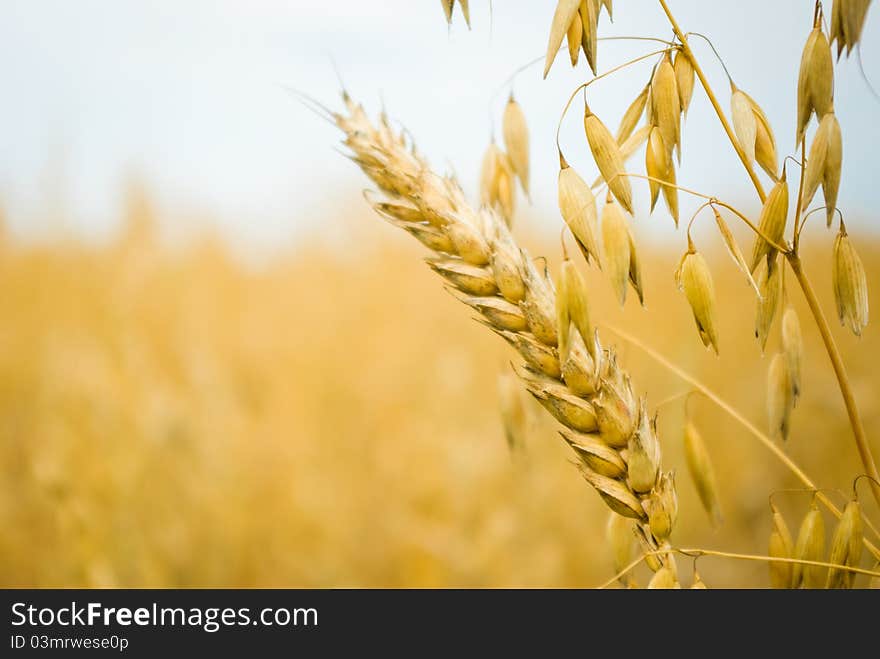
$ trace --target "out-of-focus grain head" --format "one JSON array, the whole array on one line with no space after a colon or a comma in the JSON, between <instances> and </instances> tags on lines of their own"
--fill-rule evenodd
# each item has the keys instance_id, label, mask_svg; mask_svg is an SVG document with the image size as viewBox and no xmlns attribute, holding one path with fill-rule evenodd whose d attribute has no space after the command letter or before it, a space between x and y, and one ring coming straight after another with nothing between
<instances>
[{"instance_id":1,"label":"out-of-focus grain head","mask_svg":"<svg viewBox=\"0 0 880 659\"><path fill-rule=\"evenodd\" d=\"M803 340L799 318L793 307L789 303L786 307L782 317L782 346L788 368L792 390L793 404L796 405L801 392L801 379L803 360Z\"/></svg>"},{"instance_id":2,"label":"out-of-focus grain head","mask_svg":"<svg viewBox=\"0 0 880 659\"><path fill-rule=\"evenodd\" d=\"M712 459L705 441L693 422L689 419L685 422L683 445L688 470L696 488L701 502L709 517L713 527L718 527L722 522L720 502L716 477Z\"/></svg>"},{"instance_id":3,"label":"out-of-focus grain head","mask_svg":"<svg viewBox=\"0 0 880 659\"><path fill-rule=\"evenodd\" d=\"M872 0L834 0L832 10L830 33L831 45L836 43L838 59L845 50L847 56L849 56L853 48L859 45L867 13Z\"/></svg>"},{"instance_id":4,"label":"out-of-focus grain head","mask_svg":"<svg viewBox=\"0 0 880 659\"><path fill-rule=\"evenodd\" d=\"M601 174L609 189L623 208L629 213L633 213L631 183L625 172L624 163L620 148L618 144L601 120L590 110L589 106L585 104L585 111L584 124L586 137L593 157Z\"/></svg>"},{"instance_id":5,"label":"out-of-focus grain head","mask_svg":"<svg viewBox=\"0 0 880 659\"><path fill-rule=\"evenodd\" d=\"M634 538L632 520L611 512L606 527L606 539L611 552L615 574L622 572L633 560ZM621 578L622 585L627 586L633 581L630 573Z\"/></svg>"},{"instance_id":6,"label":"out-of-focus grain head","mask_svg":"<svg viewBox=\"0 0 880 659\"><path fill-rule=\"evenodd\" d=\"M758 224L761 234L757 236L752 253L751 268L753 273L763 257L774 255L778 250L765 237L782 247L788 213L789 197L785 166L783 167L782 176L769 193L762 208Z\"/></svg>"},{"instance_id":7,"label":"out-of-focus grain head","mask_svg":"<svg viewBox=\"0 0 880 659\"><path fill-rule=\"evenodd\" d=\"M862 555L863 525L859 501L854 499L848 502L839 521L832 540L829 559L829 563L857 568ZM826 584L826 588L853 588L856 573L838 568L829 568Z\"/></svg>"},{"instance_id":8,"label":"out-of-focus grain head","mask_svg":"<svg viewBox=\"0 0 880 659\"><path fill-rule=\"evenodd\" d=\"M774 355L768 370L767 399L767 410L769 431L772 437L780 439L784 441L788 439L790 430L791 416L794 405L793 386L786 356L781 352Z\"/></svg>"},{"instance_id":9,"label":"out-of-focus grain head","mask_svg":"<svg viewBox=\"0 0 880 659\"><path fill-rule=\"evenodd\" d=\"M845 225L841 222L840 230L834 241L832 257L832 283L838 316L842 325L848 326L856 336L860 336L863 329L867 326L869 313L867 283L864 267L847 233Z\"/></svg>"},{"instance_id":10,"label":"out-of-focus grain head","mask_svg":"<svg viewBox=\"0 0 880 659\"><path fill-rule=\"evenodd\" d=\"M825 526L822 514L814 500L800 527L794 550L794 558L798 560L823 561L825 554ZM792 570L792 587L796 588L800 587L814 589L823 587L825 567L806 565L794 562Z\"/></svg>"},{"instance_id":11,"label":"out-of-focus grain head","mask_svg":"<svg viewBox=\"0 0 880 659\"><path fill-rule=\"evenodd\" d=\"M525 446L528 433L529 416L520 381L513 373L506 369L498 377L498 392L502 423L505 437L508 447L511 452L522 450Z\"/></svg>"},{"instance_id":12,"label":"out-of-focus grain head","mask_svg":"<svg viewBox=\"0 0 880 659\"><path fill-rule=\"evenodd\" d=\"M784 518L774 504L771 501L772 523L772 528L769 541L768 552L769 557L789 559L793 558L794 547L791 534ZM792 563L788 562L769 562L770 583L772 588L785 589L792 587Z\"/></svg>"},{"instance_id":13,"label":"out-of-focus grain head","mask_svg":"<svg viewBox=\"0 0 880 659\"><path fill-rule=\"evenodd\" d=\"M529 134L525 115L521 106L511 92L503 114L502 123L502 129L506 150L508 154L512 168L521 186L527 197L529 196L529 177L530 159Z\"/></svg>"},{"instance_id":14,"label":"out-of-focus grain head","mask_svg":"<svg viewBox=\"0 0 880 659\"><path fill-rule=\"evenodd\" d=\"M708 266L704 258L696 250L689 236L688 250L682 258L675 274L677 286L684 292L692 311L699 335L704 345L711 348L718 354L718 337L716 325L717 312L714 286Z\"/></svg>"},{"instance_id":15,"label":"out-of-focus grain head","mask_svg":"<svg viewBox=\"0 0 880 659\"><path fill-rule=\"evenodd\" d=\"M647 589L680 589L681 587L675 575L671 569L665 566L655 572L648 584Z\"/></svg>"}]
</instances>

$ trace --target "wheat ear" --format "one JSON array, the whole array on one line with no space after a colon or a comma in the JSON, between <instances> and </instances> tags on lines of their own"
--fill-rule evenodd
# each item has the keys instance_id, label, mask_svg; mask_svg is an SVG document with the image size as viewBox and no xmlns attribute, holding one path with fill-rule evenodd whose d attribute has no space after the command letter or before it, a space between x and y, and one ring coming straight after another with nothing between
<instances>
[{"instance_id":1,"label":"wheat ear","mask_svg":"<svg viewBox=\"0 0 880 659\"><path fill-rule=\"evenodd\" d=\"M352 151L350 156L384 193L384 200L368 199L375 210L393 224L409 232L433 252L426 262L443 277L458 298L481 314L481 322L512 345L526 361L517 372L529 392L562 424L561 435L577 455L579 470L614 512L632 519L647 552L665 548L678 510L672 474L662 472L655 422L648 419L646 400L636 400L628 375L620 368L613 350L601 348L597 332L591 336L566 329L562 347L557 325L555 288L546 273L538 270L529 255L516 243L503 219L490 208L474 209L466 201L460 186L454 178L436 174L403 133L394 133L384 113L374 124L361 107L345 93L346 114L332 114L335 123L345 134L344 144ZM653 563L656 570L663 564L674 570L671 555Z\"/></svg>"}]
</instances>

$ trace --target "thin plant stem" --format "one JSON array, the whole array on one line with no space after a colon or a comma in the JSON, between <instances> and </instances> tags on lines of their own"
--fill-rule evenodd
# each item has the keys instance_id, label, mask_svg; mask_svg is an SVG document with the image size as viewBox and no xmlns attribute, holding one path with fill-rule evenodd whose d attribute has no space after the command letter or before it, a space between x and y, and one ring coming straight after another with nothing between
<instances>
[{"instance_id":1,"label":"thin plant stem","mask_svg":"<svg viewBox=\"0 0 880 659\"><path fill-rule=\"evenodd\" d=\"M805 163L806 154L805 151L805 140L801 141L801 164L798 189L798 194L794 219L793 250L797 254L799 246L801 215L803 211L803 192L806 168Z\"/></svg>"},{"instance_id":2,"label":"thin plant stem","mask_svg":"<svg viewBox=\"0 0 880 659\"><path fill-rule=\"evenodd\" d=\"M871 452L849 379L839 351L831 333L830 327L818 301L809 279L803 269L799 254L792 252L786 255L790 266L803 292L809 307L814 317L837 379L853 431L860 458L867 475L871 477L872 492L876 501L880 504L880 486L874 481L880 481L880 475Z\"/></svg>"},{"instance_id":3,"label":"thin plant stem","mask_svg":"<svg viewBox=\"0 0 880 659\"><path fill-rule=\"evenodd\" d=\"M696 378L667 359L661 354L631 334L612 325L605 325L608 329L632 345L640 349L675 375L692 386L744 427L752 435L801 481L809 489L817 491L818 487L796 463L787 455L765 434L726 401ZM839 519L843 513L823 492L817 492L817 498L833 515ZM864 544L874 556L880 559L880 549L865 537Z\"/></svg>"},{"instance_id":4,"label":"thin plant stem","mask_svg":"<svg viewBox=\"0 0 880 659\"><path fill-rule=\"evenodd\" d=\"M827 322L810 284L803 270L799 255L795 249L785 254L803 292L820 333L833 367L849 418L858 452L866 473L874 478L878 478L878 472L866 438L864 428L847 374ZM678 39L685 54L689 56L702 86L727 134L730 141L752 181L762 204L766 199L766 194L753 166L738 142L732 129L688 42L669 8L666 0L658 0ZM880 506L880 485L872 484L872 492L876 501Z\"/></svg>"},{"instance_id":5,"label":"thin plant stem","mask_svg":"<svg viewBox=\"0 0 880 659\"><path fill-rule=\"evenodd\" d=\"M788 246L781 245L768 237L741 212L739 210L727 203L713 198L712 203L714 205L720 206L730 211L751 228L755 233L761 237L772 246L779 251L786 254L790 249Z\"/></svg>"},{"instance_id":6,"label":"thin plant stem","mask_svg":"<svg viewBox=\"0 0 880 659\"><path fill-rule=\"evenodd\" d=\"M711 40L703 34L698 32L689 32L684 36L689 36L691 35L699 37L707 43L715 55L722 67L731 85L734 85L732 77L723 59L718 52Z\"/></svg>"},{"instance_id":7,"label":"thin plant stem","mask_svg":"<svg viewBox=\"0 0 880 659\"><path fill-rule=\"evenodd\" d=\"M580 85L573 91L565 105L557 125L556 138L557 149L561 152L559 141L561 126L567 112L576 95L591 84L622 69L649 58L666 52L670 48L665 48L659 50L653 51L618 65Z\"/></svg>"},{"instance_id":8,"label":"thin plant stem","mask_svg":"<svg viewBox=\"0 0 880 659\"><path fill-rule=\"evenodd\" d=\"M699 548L664 548L664 549L645 552L610 579L595 589L606 589L624 577L650 556L664 555L674 553L690 557L697 558L705 556L764 562L797 564L837 569L860 574L864 574L873 577L880 577L880 572L865 569L846 565L820 561L750 554L746 554Z\"/></svg>"},{"instance_id":9,"label":"thin plant stem","mask_svg":"<svg viewBox=\"0 0 880 659\"><path fill-rule=\"evenodd\" d=\"M677 23L668 6L666 0L658 0L681 44L684 54L688 56L694 68L696 74L704 90L721 122L723 127L743 164L758 193L762 203L766 200L766 194L754 168L736 138L733 129L723 111L717 98L707 80L690 46L687 38Z\"/></svg>"}]
</instances>

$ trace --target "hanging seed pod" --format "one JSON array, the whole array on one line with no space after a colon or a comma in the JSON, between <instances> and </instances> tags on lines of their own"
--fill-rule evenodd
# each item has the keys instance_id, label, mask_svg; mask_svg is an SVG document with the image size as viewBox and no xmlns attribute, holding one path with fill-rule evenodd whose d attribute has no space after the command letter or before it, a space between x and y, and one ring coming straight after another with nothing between
<instances>
[{"instance_id":1,"label":"hanging seed pod","mask_svg":"<svg viewBox=\"0 0 880 659\"><path fill-rule=\"evenodd\" d=\"M784 441L788 439L790 428L790 421L794 403L792 380L784 353L777 353L772 359L768 372L767 410L770 435L775 438L779 438Z\"/></svg>"},{"instance_id":2,"label":"hanging seed pod","mask_svg":"<svg viewBox=\"0 0 880 659\"><path fill-rule=\"evenodd\" d=\"M620 206L612 200L608 200L603 210L601 227L603 244L603 263L617 297L622 306L625 302L630 269L631 251L630 234L626 219Z\"/></svg>"},{"instance_id":3,"label":"hanging seed pod","mask_svg":"<svg viewBox=\"0 0 880 659\"><path fill-rule=\"evenodd\" d=\"M525 194L529 197L529 133L524 113L521 106L516 102L512 93L511 93L503 114L502 129L505 145L512 168Z\"/></svg>"},{"instance_id":4,"label":"hanging seed pod","mask_svg":"<svg viewBox=\"0 0 880 659\"><path fill-rule=\"evenodd\" d=\"M834 564L852 567L857 567L861 558L863 533L860 506L857 500L851 500L847 504L836 529L832 541L829 562ZM826 584L826 588L852 588L855 580L855 573L837 568L829 568Z\"/></svg>"},{"instance_id":5,"label":"hanging seed pod","mask_svg":"<svg viewBox=\"0 0 880 659\"><path fill-rule=\"evenodd\" d=\"M680 589L681 587L677 579L674 574L669 568L664 566L655 572L648 584L647 589Z\"/></svg>"},{"instance_id":6,"label":"hanging seed pod","mask_svg":"<svg viewBox=\"0 0 880 659\"><path fill-rule=\"evenodd\" d=\"M639 299L640 304L644 307L644 292L642 284L641 273L634 233L628 224L627 228L630 250L630 257L629 280Z\"/></svg>"},{"instance_id":7,"label":"hanging seed pod","mask_svg":"<svg viewBox=\"0 0 880 659\"><path fill-rule=\"evenodd\" d=\"M754 162L756 157L757 123L757 118L748 97L731 82L731 99L732 119L738 143L745 153L749 163Z\"/></svg>"},{"instance_id":8,"label":"hanging seed pod","mask_svg":"<svg viewBox=\"0 0 880 659\"><path fill-rule=\"evenodd\" d=\"M782 315L782 344L792 387L793 404L796 405L801 389L801 377L803 357L803 341L800 324L796 311L789 304Z\"/></svg>"},{"instance_id":9,"label":"hanging seed pod","mask_svg":"<svg viewBox=\"0 0 880 659\"><path fill-rule=\"evenodd\" d=\"M575 15L578 11L580 0L559 0L556 7L551 26L548 45L545 60L545 65L542 77L546 78L555 58L568 31L568 29Z\"/></svg>"},{"instance_id":10,"label":"hanging seed pod","mask_svg":"<svg viewBox=\"0 0 880 659\"><path fill-rule=\"evenodd\" d=\"M654 121L659 128L663 137L663 142L671 155L673 148L680 146L680 123L681 109L675 74L670 55L668 51L656 68L651 83L652 107L655 114Z\"/></svg>"},{"instance_id":11,"label":"hanging seed pod","mask_svg":"<svg viewBox=\"0 0 880 659\"><path fill-rule=\"evenodd\" d=\"M645 158L646 174L653 179L668 180L668 174L672 163L671 155L665 146L661 132L658 127L653 127L649 135ZM659 196L661 185L657 180L648 180L651 202L649 211L653 211Z\"/></svg>"},{"instance_id":12,"label":"hanging seed pod","mask_svg":"<svg viewBox=\"0 0 880 659\"><path fill-rule=\"evenodd\" d=\"M646 409L646 401L642 399L640 407L640 420L638 428L631 436L628 443L628 455L627 459L628 473L628 483L635 492L649 492L655 485L660 464L660 446L656 431L656 422L649 421Z\"/></svg>"},{"instance_id":13,"label":"hanging seed pod","mask_svg":"<svg viewBox=\"0 0 880 659\"><path fill-rule=\"evenodd\" d=\"M586 136L594 159L604 180L612 193L620 204L628 213L632 214L632 191L629 179L625 174L623 159L618 145L608 130L598 117L591 112L586 105L584 123Z\"/></svg>"},{"instance_id":14,"label":"hanging seed pod","mask_svg":"<svg viewBox=\"0 0 880 659\"><path fill-rule=\"evenodd\" d=\"M791 535L783 517L776 507L771 502L771 509L773 516L773 527L770 537L768 551L769 556L775 558L785 558L789 559L793 557L793 544ZM792 563L786 562L770 562L769 566L771 587L777 589L786 589L792 587Z\"/></svg>"},{"instance_id":15,"label":"hanging seed pod","mask_svg":"<svg viewBox=\"0 0 880 659\"><path fill-rule=\"evenodd\" d=\"M650 85L646 85L625 112L621 120L616 136L617 143L621 145L631 136L644 112L648 96Z\"/></svg>"},{"instance_id":16,"label":"hanging seed pod","mask_svg":"<svg viewBox=\"0 0 880 659\"><path fill-rule=\"evenodd\" d=\"M581 48L583 30L579 12L576 12L568 28L566 36L569 55L572 67L576 66L578 61Z\"/></svg>"},{"instance_id":17,"label":"hanging seed pod","mask_svg":"<svg viewBox=\"0 0 880 659\"><path fill-rule=\"evenodd\" d=\"M657 539L662 541L668 538L677 517L678 509L678 500L675 492L673 472L668 472L661 475L649 498L644 500L643 507L648 516L651 533Z\"/></svg>"},{"instance_id":18,"label":"hanging seed pod","mask_svg":"<svg viewBox=\"0 0 880 659\"><path fill-rule=\"evenodd\" d=\"M675 54L673 64L677 89L679 97L680 111L686 116L692 98L695 79L695 71L693 65L688 56L684 53L682 49L678 49Z\"/></svg>"},{"instance_id":19,"label":"hanging seed pod","mask_svg":"<svg viewBox=\"0 0 880 659\"><path fill-rule=\"evenodd\" d=\"M490 206L494 204L497 196L496 182L498 174L499 165L499 161L504 155L493 140L490 144L485 153L482 162L480 181L480 197L482 203Z\"/></svg>"},{"instance_id":20,"label":"hanging seed pod","mask_svg":"<svg viewBox=\"0 0 880 659\"><path fill-rule=\"evenodd\" d=\"M692 422L688 421L685 425L684 432L684 451L689 472L697 490L701 503L708 514L712 523L713 527L718 527L722 521L717 483L711 457L703 439Z\"/></svg>"},{"instance_id":21,"label":"hanging seed pod","mask_svg":"<svg viewBox=\"0 0 880 659\"><path fill-rule=\"evenodd\" d=\"M609 516L606 528L606 538L611 550L614 572L621 573L633 560L633 544L632 522L628 519L612 512ZM627 586L629 576L621 578L621 583Z\"/></svg>"},{"instance_id":22,"label":"hanging seed pod","mask_svg":"<svg viewBox=\"0 0 880 659\"><path fill-rule=\"evenodd\" d=\"M502 423L504 432L508 447L511 452L522 449L525 445L528 429L528 413L520 383L513 373L504 370L498 377L498 392Z\"/></svg>"},{"instance_id":23,"label":"hanging seed pod","mask_svg":"<svg viewBox=\"0 0 880 659\"><path fill-rule=\"evenodd\" d=\"M794 558L798 560L823 561L825 552L825 527L822 515L814 500L800 527L794 551ZM825 568L821 567L794 563L792 569L792 584L794 588L802 587L811 589L820 588L824 585L823 572Z\"/></svg>"},{"instance_id":24,"label":"hanging seed pod","mask_svg":"<svg viewBox=\"0 0 880 659\"><path fill-rule=\"evenodd\" d=\"M845 48L847 57L853 48L859 43L866 16L871 0L834 0L830 29L831 43L837 45L837 53L838 59Z\"/></svg>"},{"instance_id":25,"label":"hanging seed pod","mask_svg":"<svg viewBox=\"0 0 880 659\"><path fill-rule=\"evenodd\" d=\"M759 297L761 294L757 284L753 278L743 254L730 229L716 208L712 206L716 224L723 239L728 252L736 265L746 276L750 284L758 295Z\"/></svg>"},{"instance_id":26,"label":"hanging seed pod","mask_svg":"<svg viewBox=\"0 0 880 659\"><path fill-rule=\"evenodd\" d=\"M454 6L455 0L440 0L443 8L447 23L451 25L452 18L452 14Z\"/></svg>"},{"instance_id":27,"label":"hanging seed pod","mask_svg":"<svg viewBox=\"0 0 880 659\"><path fill-rule=\"evenodd\" d=\"M594 75L597 75L597 47L598 39L597 35L599 6L595 0L581 0L579 7L579 13L582 26L582 48L586 57L588 64Z\"/></svg>"},{"instance_id":28,"label":"hanging seed pod","mask_svg":"<svg viewBox=\"0 0 880 659\"><path fill-rule=\"evenodd\" d=\"M842 138L839 124L833 112L829 112L822 118L813 140L810 150L805 173L802 203L803 207L808 206L821 183L827 207L826 216L829 226L834 213L840 181L842 158Z\"/></svg>"},{"instance_id":29,"label":"hanging seed pod","mask_svg":"<svg viewBox=\"0 0 880 659\"><path fill-rule=\"evenodd\" d=\"M699 334L704 346L711 347L718 355L718 339L715 320L716 316L716 305L714 287L710 271L703 257L696 250L689 236L688 250L682 259L675 274L676 281L678 288L684 292L692 310Z\"/></svg>"},{"instance_id":30,"label":"hanging seed pod","mask_svg":"<svg viewBox=\"0 0 880 659\"><path fill-rule=\"evenodd\" d=\"M763 353L782 295L782 269L778 261L775 257L765 262L766 266L761 268L758 273L758 285L760 296L757 303L755 334Z\"/></svg>"},{"instance_id":31,"label":"hanging seed pod","mask_svg":"<svg viewBox=\"0 0 880 659\"><path fill-rule=\"evenodd\" d=\"M841 325L847 325L856 336L860 336L862 331L867 326L869 313L866 276L863 265L850 240L843 222L834 242L832 258L832 283L838 315Z\"/></svg>"},{"instance_id":32,"label":"hanging seed pod","mask_svg":"<svg viewBox=\"0 0 880 659\"><path fill-rule=\"evenodd\" d=\"M778 160L775 137L768 119L766 115L760 107L749 95L742 92L749 101L756 118L756 135L755 156L758 163L774 181L778 180Z\"/></svg>"},{"instance_id":33,"label":"hanging seed pod","mask_svg":"<svg viewBox=\"0 0 880 659\"><path fill-rule=\"evenodd\" d=\"M758 227L763 235L757 236L753 251L750 271L754 272L761 259L766 256L772 257L777 250L762 236L766 236L777 244L782 244L786 225L789 199L785 168L783 167L782 176L770 192L766 199L761 212Z\"/></svg>"},{"instance_id":34,"label":"hanging seed pod","mask_svg":"<svg viewBox=\"0 0 880 659\"><path fill-rule=\"evenodd\" d=\"M814 111L820 119L832 109L833 87L833 65L829 43L818 22L817 16L817 24L810 33L802 54L798 83L796 144L800 145L810 118Z\"/></svg>"},{"instance_id":35,"label":"hanging seed pod","mask_svg":"<svg viewBox=\"0 0 880 659\"><path fill-rule=\"evenodd\" d=\"M562 264L557 286L556 304L560 359L564 362L568 359L570 350L569 329L573 325L580 334L585 344L592 343L593 332L589 315L588 302L585 285L578 270L570 260L566 259ZM588 350L594 346L587 346Z\"/></svg>"},{"instance_id":36,"label":"hanging seed pod","mask_svg":"<svg viewBox=\"0 0 880 659\"><path fill-rule=\"evenodd\" d=\"M558 200L560 211L565 222L575 239L588 264L591 256L601 266L599 255L597 211L595 198L590 188L585 182L560 154L560 161L561 167L558 178Z\"/></svg>"},{"instance_id":37,"label":"hanging seed pod","mask_svg":"<svg viewBox=\"0 0 880 659\"><path fill-rule=\"evenodd\" d=\"M601 0L601 5L605 8L609 17L613 22L613 10L612 8L613 0Z\"/></svg>"},{"instance_id":38,"label":"hanging seed pod","mask_svg":"<svg viewBox=\"0 0 880 659\"><path fill-rule=\"evenodd\" d=\"M662 193L668 210L674 221L676 227L678 227L679 219L678 193L676 177L674 164L670 159L669 167L666 178L669 184L661 186Z\"/></svg>"}]
</instances>

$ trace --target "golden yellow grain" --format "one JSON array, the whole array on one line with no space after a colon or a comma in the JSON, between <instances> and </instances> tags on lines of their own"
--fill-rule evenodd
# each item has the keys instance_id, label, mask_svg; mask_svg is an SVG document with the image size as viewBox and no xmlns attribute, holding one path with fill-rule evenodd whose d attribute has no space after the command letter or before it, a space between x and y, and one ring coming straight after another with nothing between
<instances>
[{"instance_id":1,"label":"golden yellow grain","mask_svg":"<svg viewBox=\"0 0 880 659\"><path fill-rule=\"evenodd\" d=\"M682 258L675 275L677 286L684 292L692 311L699 334L704 346L711 347L718 354L718 337L716 323L716 301L713 281L708 267L702 255L698 253L689 238L688 250Z\"/></svg>"},{"instance_id":2,"label":"golden yellow grain","mask_svg":"<svg viewBox=\"0 0 880 659\"><path fill-rule=\"evenodd\" d=\"M603 178L619 203L628 213L632 214L632 192L629 178L625 174L624 163L620 148L606 127L596 115L589 108L585 103L585 114L584 121L585 133L594 159Z\"/></svg>"},{"instance_id":3,"label":"golden yellow grain","mask_svg":"<svg viewBox=\"0 0 880 659\"><path fill-rule=\"evenodd\" d=\"M600 251L598 243L598 227L596 201L591 189L577 173L565 160L561 157L561 167L558 177L558 203L562 216L588 263L592 256L601 267Z\"/></svg>"},{"instance_id":4,"label":"golden yellow grain","mask_svg":"<svg viewBox=\"0 0 880 659\"><path fill-rule=\"evenodd\" d=\"M800 527L794 551L794 558L800 560L823 561L825 554L825 527L822 515L814 500ZM817 566L806 565L795 563L792 569L792 586L796 588L801 587L813 589L820 588L824 585L823 575L825 568Z\"/></svg>"},{"instance_id":5,"label":"golden yellow grain","mask_svg":"<svg viewBox=\"0 0 880 659\"><path fill-rule=\"evenodd\" d=\"M794 404L793 389L791 377L784 353L776 353L771 361L768 371L767 400L767 411L770 436L786 441L789 435L791 414Z\"/></svg>"},{"instance_id":6,"label":"golden yellow grain","mask_svg":"<svg viewBox=\"0 0 880 659\"><path fill-rule=\"evenodd\" d=\"M616 136L617 143L621 145L631 136L644 112L649 92L650 85L646 85L626 110L621 120Z\"/></svg>"},{"instance_id":7,"label":"golden yellow grain","mask_svg":"<svg viewBox=\"0 0 880 659\"><path fill-rule=\"evenodd\" d=\"M529 146L529 134L524 112L520 104L515 100L511 92L503 114L502 129L505 145L511 166L525 194L529 195L529 166L530 161Z\"/></svg>"},{"instance_id":8,"label":"golden yellow grain","mask_svg":"<svg viewBox=\"0 0 880 659\"><path fill-rule=\"evenodd\" d=\"M762 209L759 220L758 227L762 235L757 236L754 246L750 268L753 273L762 259L766 256L773 257L777 250L762 236L766 236L777 244L783 243L788 211L789 199L785 168L783 167L782 177L774 186L768 195Z\"/></svg>"},{"instance_id":9,"label":"golden yellow grain","mask_svg":"<svg viewBox=\"0 0 880 659\"><path fill-rule=\"evenodd\" d=\"M681 112L686 115L692 98L695 80L695 71L692 62L682 49L677 49L674 58L673 65Z\"/></svg>"},{"instance_id":10,"label":"golden yellow grain","mask_svg":"<svg viewBox=\"0 0 880 659\"><path fill-rule=\"evenodd\" d=\"M868 322L869 310L866 276L862 262L855 250L842 222L841 227L834 241L832 256L832 283L838 315L841 325L847 325L856 336L860 336Z\"/></svg>"},{"instance_id":11,"label":"golden yellow grain","mask_svg":"<svg viewBox=\"0 0 880 659\"><path fill-rule=\"evenodd\" d=\"M658 471L660 466L660 446L656 430L656 422L649 421L644 400L640 406L640 420L637 430L629 438L627 462L628 470L628 483L635 492L648 492L653 488L657 480Z\"/></svg>"},{"instance_id":12,"label":"golden yellow grain","mask_svg":"<svg viewBox=\"0 0 880 659\"><path fill-rule=\"evenodd\" d=\"M574 16L578 11L580 0L559 0L555 10L551 25L548 45L545 57L545 61L543 77L546 78L556 56L567 33Z\"/></svg>"},{"instance_id":13,"label":"golden yellow grain","mask_svg":"<svg viewBox=\"0 0 880 659\"><path fill-rule=\"evenodd\" d=\"M689 420L685 423L683 443L686 461L690 475L696 487L701 503L708 514L712 525L716 527L722 523L722 517L718 489L714 466L708 449L701 435L694 424Z\"/></svg>"},{"instance_id":14,"label":"golden yellow grain","mask_svg":"<svg viewBox=\"0 0 880 659\"><path fill-rule=\"evenodd\" d=\"M796 312L791 304L787 305L782 317L782 345L788 368L792 390L793 404L796 405L801 391L801 378L803 359L803 339L799 320Z\"/></svg>"},{"instance_id":15,"label":"golden yellow grain","mask_svg":"<svg viewBox=\"0 0 880 659\"><path fill-rule=\"evenodd\" d=\"M755 335L763 352L766 348L766 344L782 295L782 269L776 257L762 262L757 281L760 295L757 301Z\"/></svg>"},{"instance_id":16,"label":"golden yellow grain","mask_svg":"<svg viewBox=\"0 0 880 659\"><path fill-rule=\"evenodd\" d=\"M794 549L791 534L785 521L778 509L771 502L771 508L773 520L773 526L770 537L768 549L768 555L777 558L793 558ZM771 588L786 589L792 587L793 565L788 562L770 562L769 567Z\"/></svg>"},{"instance_id":17,"label":"golden yellow grain","mask_svg":"<svg viewBox=\"0 0 880 659\"><path fill-rule=\"evenodd\" d=\"M839 521L832 540L830 554L828 562L851 567L857 567L861 558L863 526L860 505L857 500L849 500ZM826 584L826 588L852 588L854 581L855 573L837 568L829 568Z\"/></svg>"}]
</instances>

